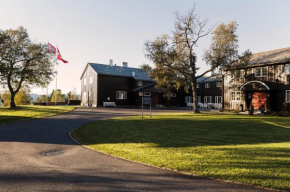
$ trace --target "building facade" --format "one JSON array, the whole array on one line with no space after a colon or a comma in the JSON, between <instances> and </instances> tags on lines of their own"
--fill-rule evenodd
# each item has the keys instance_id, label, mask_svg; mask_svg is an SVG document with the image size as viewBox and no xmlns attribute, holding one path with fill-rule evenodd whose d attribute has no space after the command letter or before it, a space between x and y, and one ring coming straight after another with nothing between
<instances>
[{"instance_id":1,"label":"building facade","mask_svg":"<svg viewBox=\"0 0 290 192\"><path fill-rule=\"evenodd\" d=\"M189 86L189 93L185 92L183 88L181 88L173 93L172 94L169 100L165 95L166 94L155 88L156 83L149 77L146 71L136 68L130 68L125 61L122 66L113 65L112 61L109 61L112 63L108 64L88 63L85 68L81 76L81 105L86 106L91 106L95 107L102 106L104 102L113 102L118 106L127 107L137 107L142 105L142 97L151 97L153 107L154 106L175 106L182 107L186 106L188 102L192 102L191 90ZM216 75L213 75L209 77L202 77L197 80L198 84L197 92L199 101L201 103L210 103L214 104L221 103L221 81L220 77ZM218 105L212 105L215 107L220 106Z\"/></svg>"},{"instance_id":2,"label":"building facade","mask_svg":"<svg viewBox=\"0 0 290 192\"><path fill-rule=\"evenodd\" d=\"M248 65L245 66L233 71L223 71L224 77L224 96L225 108L230 109L245 109L249 110L251 107L257 110L265 109L265 111L280 111L286 108L290 109L290 83L289 79L290 71L290 47L281 49L264 52L253 54Z\"/></svg>"},{"instance_id":3,"label":"building facade","mask_svg":"<svg viewBox=\"0 0 290 192\"><path fill-rule=\"evenodd\" d=\"M81 76L81 105L86 106L91 106L95 107L99 106L103 106L103 102L115 102L117 106L131 106L138 105L139 93L133 90L137 88L153 82L148 76L147 72L137 68L130 68L125 61L122 66L113 65L112 60L110 64L106 64L88 63L85 68ZM146 92L143 94L152 95Z\"/></svg>"}]
</instances>

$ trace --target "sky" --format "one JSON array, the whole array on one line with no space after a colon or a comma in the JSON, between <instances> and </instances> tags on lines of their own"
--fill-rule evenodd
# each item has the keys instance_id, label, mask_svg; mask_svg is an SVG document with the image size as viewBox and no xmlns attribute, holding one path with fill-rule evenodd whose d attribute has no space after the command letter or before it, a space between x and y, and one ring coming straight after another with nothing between
<instances>
[{"instance_id":1,"label":"sky","mask_svg":"<svg viewBox=\"0 0 290 192\"><path fill-rule=\"evenodd\" d=\"M240 52L249 49L254 53L282 48L290 46L290 0L174 0L51 0L0 0L0 30L15 29L20 26L26 27L33 42L50 43L58 47L63 58L69 61L68 65L59 62L58 68L58 86L64 94L74 89L80 94L80 77L85 67L88 62L107 64L111 58L115 64L120 65L124 62L128 62L128 67L136 67L149 62L144 56L144 43L148 40L152 40L163 34L172 34L175 20L174 16L175 12L185 13L195 5L197 14L202 18L208 18L208 29L223 22L236 21L239 25L238 29ZM204 50L209 48L211 37L210 35L199 40L195 52L198 58L197 64L200 68L199 74L209 68L202 59ZM41 94L46 94L46 88L32 87L32 93ZM55 87L55 81L52 81L48 87L49 94Z\"/></svg>"}]
</instances>

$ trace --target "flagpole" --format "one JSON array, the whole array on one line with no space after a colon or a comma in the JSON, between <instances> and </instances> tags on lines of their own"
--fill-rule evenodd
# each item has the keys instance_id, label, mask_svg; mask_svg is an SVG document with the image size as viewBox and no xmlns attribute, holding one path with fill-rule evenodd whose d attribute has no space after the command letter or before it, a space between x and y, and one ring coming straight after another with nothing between
<instances>
[{"instance_id":1,"label":"flagpole","mask_svg":"<svg viewBox=\"0 0 290 192\"><path fill-rule=\"evenodd\" d=\"M48 84L47 82L46 91L46 107L48 104Z\"/></svg>"},{"instance_id":2,"label":"flagpole","mask_svg":"<svg viewBox=\"0 0 290 192\"><path fill-rule=\"evenodd\" d=\"M58 76L57 69L57 59L58 49L56 45L56 56L55 61L56 75L56 79L55 92L55 107L57 104L57 74Z\"/></svg>"}]
</instances>

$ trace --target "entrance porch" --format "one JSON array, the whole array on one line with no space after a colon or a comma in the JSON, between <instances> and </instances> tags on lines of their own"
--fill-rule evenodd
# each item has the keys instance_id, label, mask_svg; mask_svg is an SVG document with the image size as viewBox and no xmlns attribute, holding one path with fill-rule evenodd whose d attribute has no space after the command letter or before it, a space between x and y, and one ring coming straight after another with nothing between
<instances>
[{"instance_id":1,"label":"entrance porch","mask_svg":"<svg viewBox=\"0 0 290 192\"><path fill-rule=\"evenodd\" d=\"M244 96L245 106L246 110L250 110L252 105L253 110L261 110L262 108L266 111L271 111L273 110L275 106L273 106L274 104L277 87L276 87L275 83L262 81L250 81L248 82L247 82L241 86L240 91L243 92Z\"/></svg>"}]
</instances>

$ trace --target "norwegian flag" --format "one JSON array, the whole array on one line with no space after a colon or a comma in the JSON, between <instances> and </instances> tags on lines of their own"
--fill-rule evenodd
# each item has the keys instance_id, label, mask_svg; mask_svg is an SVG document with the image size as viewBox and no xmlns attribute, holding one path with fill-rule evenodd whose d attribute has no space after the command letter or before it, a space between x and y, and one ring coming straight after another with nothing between
<instances>
[{"instance_id":1,"label":"norwegian flag","mask_svg":"<svg viewBox=\"0 0 290 192\"><path fill-rule=\"evenodd\" d=\"M57 59L63 62L64 63L68 63L68 61L64 60L61 55L58 48L57 49Z\"/></svg>"},{"instance_id":2,"label":"norwegian flag","mask_svg":"<svg viewBox=\"0 0 290 192\"><path fill-rule=\"evenodd\" d=\"M68 63L68 61L64 60L61 55L59 49L53 46L53 45L48 42L48 51L54 54L55 56L56 54L57 60L63 61L62 62L64 63Z\"/></svg>"},{"instance_id":3,"label":"norwegian flag","mask_svg":"<svg viewBox=\"0 0 290 192\"><path fill-rule=\"evenodd\" d=\"M48 51L54 54L56 54L56 48L48 42Z\"/></svg>"}]
</instances>

